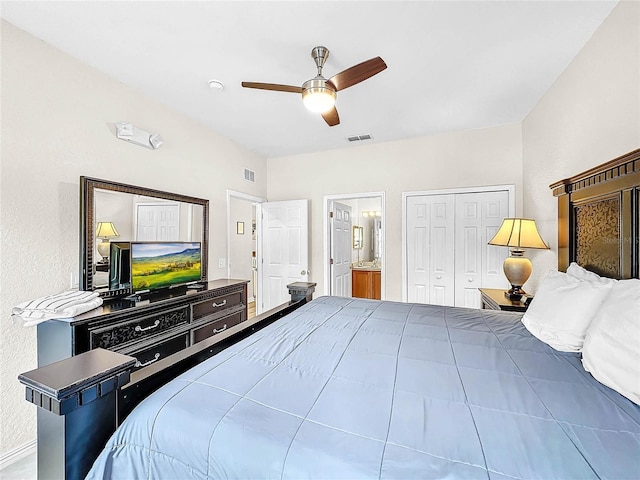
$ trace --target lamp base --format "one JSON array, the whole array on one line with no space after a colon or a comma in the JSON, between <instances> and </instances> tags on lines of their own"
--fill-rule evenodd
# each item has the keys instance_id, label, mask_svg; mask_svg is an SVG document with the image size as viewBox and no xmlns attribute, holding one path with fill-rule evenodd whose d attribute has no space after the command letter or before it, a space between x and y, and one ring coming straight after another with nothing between
<instances>
[{"instance_id":1,"label":"lamp base","mask_svg":"<svg viewBox=\"0 0 640 480\"><path fill-rule=\"evenodd\" d=\"M527 293L522 289L522 285L527 281L532 271L532 264L530 260L523 256L523 249L511 249L511 255L505 259L503 266L504 273L511 286L509 290L505 292L505 296L512 300L520 300L523 295Z\"/></svg>"},{"instance_id":2,"label":"lamp base","mask_svg":"<svg viewBox=\"0 0 640 480\"><path fill-rule=\"evenodd\" d=\"M512 288L504 292L505 297L511 300L521 300L522 297L527 295L527 294L524 290L517 286L512 286Z\"/></svg>"}]
</instances>

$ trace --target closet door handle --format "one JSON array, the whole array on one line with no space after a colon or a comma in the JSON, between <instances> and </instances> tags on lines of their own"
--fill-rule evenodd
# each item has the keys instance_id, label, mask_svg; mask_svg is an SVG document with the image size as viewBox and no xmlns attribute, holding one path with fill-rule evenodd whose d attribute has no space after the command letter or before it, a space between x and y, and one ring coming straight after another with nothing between
<instances>
[{"instance_id":1,"label":"closet door handle","mask_svg":"<svg viewBox=\"0 0 640 480\"><path fill-rule=\"evenodd\" d=\"M139 325L135 327L135 331L138 332L142 332L150 330L158 327L160 323L160 320L156 320L153 325L143 328Z\"/></svg>"},{"instance_id":2,"label":"closet door handle","mask_svg":"<svg viewBox=\"0 0 640 480\"><path fill-rule=\"evenodd\" d=\"M220 303L213 302L212 306L215 307L221 307L225 305L226 305L227 301L226 299Z\"/></svg>"},{"instance_id":3,"label":"closet door handle","mask_svg":"<svg viewBox=\"0 0 640 480\"><path fill-rule=\"evenodd\" d=\"M135 367L143 367L151 364L157 361L160 357L160 353L156 353L153 359L150 360L144 363L139 362L141 361L136 361Z\"/></svg>"}]
</instances>

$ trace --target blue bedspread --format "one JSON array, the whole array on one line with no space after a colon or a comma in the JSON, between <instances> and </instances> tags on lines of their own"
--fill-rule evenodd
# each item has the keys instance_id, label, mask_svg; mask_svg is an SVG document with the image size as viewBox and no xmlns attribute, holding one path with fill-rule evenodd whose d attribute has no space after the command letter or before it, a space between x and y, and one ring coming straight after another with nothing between
<instances>
[{"instance_id":1,"label":"blue bedspread","mask_svg":"<svg viewBox=\"0 0 640 480\"><path fill-rule=\"evenodd\" d=\"M87 478L139 479L272 478L300 479L415 478L545 479L640 478L640 407L594 380L582 367L578 355L557 352L530 335L514 313L331 297L321 297L180 376L140 404L112 437Z\"/></svg>"}]
</instances>

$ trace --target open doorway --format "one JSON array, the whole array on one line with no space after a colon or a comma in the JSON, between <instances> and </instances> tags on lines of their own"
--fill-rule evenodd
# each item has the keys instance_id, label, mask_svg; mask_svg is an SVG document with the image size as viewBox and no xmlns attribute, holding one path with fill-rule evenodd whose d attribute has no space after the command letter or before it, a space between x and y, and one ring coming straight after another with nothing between
<instances>
[{"instance_id":1,"label":"open doorway","mask_svg":"<svg viewBox=\"0 0 640 480\"><path fill-rule=\"evenodd\" d=\"M227 190L227 278L250 280L247 286L248 318L255 316L258 290L258 279L256 262L257 244L256 219L256 204L265 202L266 199L234 191Z\"/></svg>"},{"instance_id":2,"label":"open doorway","mask_svg":"<svg viewBox=\"0 0 640 480\"><path fill-rule=\"evenodd\" d=\"M347 251L349 277L353 280L354 273L362 274L370 272L377 277L379 287L371 288L367 298L385 298L385 223L384 219L385 199L385 192L357 193L329 195L324 196L324 255L324 290L329 295L365 296L357 286L354 292L350 285L345 287L345 267L342 252ZM349 211L350 227L350 234L346 235L341 234L344 229L344 216L336 214L340 211ZM353 232L357 232L355 238Z\"/></svg>"}]
</instances>

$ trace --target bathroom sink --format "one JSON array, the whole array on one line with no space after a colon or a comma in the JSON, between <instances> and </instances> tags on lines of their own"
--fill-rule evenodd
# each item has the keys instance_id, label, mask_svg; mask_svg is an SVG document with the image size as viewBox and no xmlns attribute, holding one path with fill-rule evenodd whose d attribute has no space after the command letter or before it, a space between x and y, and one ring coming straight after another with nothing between
<instances>
[{"instance_id":1,"label":"bathroom sink","mask_svg":"<svg viewBox=\"0 0 640 480\"><path fill-rule=\"evenodd\" d=\"M362 262L361 264L357 263L353 263L350 269L357 270L381 271L381 267L378 263L378 265L374 265L373 262Z\"/></svg>"}]
</instances>

